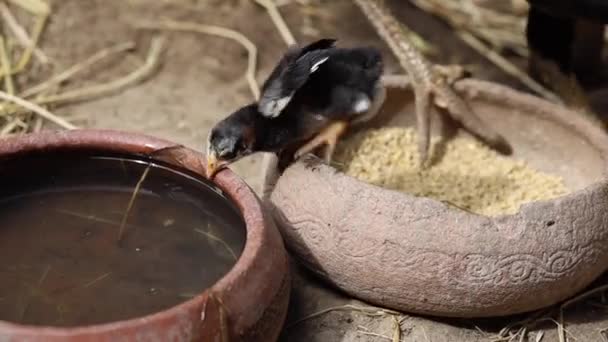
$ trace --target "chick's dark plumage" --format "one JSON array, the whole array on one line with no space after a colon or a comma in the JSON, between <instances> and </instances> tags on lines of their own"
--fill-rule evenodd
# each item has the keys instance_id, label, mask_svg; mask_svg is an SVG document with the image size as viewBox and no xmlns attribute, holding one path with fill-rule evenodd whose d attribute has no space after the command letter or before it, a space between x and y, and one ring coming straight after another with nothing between
<instances>
[{"instance_id":1,"label":"chick's dark plumage","mask_svg":"<svg viewBox=\"0 0 608 342\"><path fill-rule=\"evenodd\" d=\"M367 105L374 99L377 86L383 71L382 56L378 50L370 47L350 48L335 48L334 40L324 39L310 44L298 50L292 48L281 60L264 83L259 104L259 109L263 116L276 117L293 111L283 111L288 104L302 106L306 110L317 114L328 115L336 114L341 116L348 115L344 112L362 112L367 108L357 101L364 101ZM361 108L355 108L358 103Z\"/></svg>"},{"instance_id":2,"label":"chick's dark plumage","mask_svg":"<svg viewBox=\"0 0 608 342\"><path fill-rule=\"evenodd\" d=\"M348 119L355 115L366 111L376 97L383 68L382 58L378 50L371 48L352 48L348 49L334 49L328 52L328 60L319 67L318 71L310 75L307 81L296 93L290 105L302 107L305 112L323 115L329 118ZM363 106L362 101L367 103Z\"/></svg>"},{"instance_id":3,"label":"chick's dark plumage","mask_svg":"<svg viewBox=\"0 0 608 342\"><path fill-rule=\"evenodd\" d=\"M208 168L214 173L218 168L254 152L272 152L277 154L282 162L283 167L297 156L313 150L324 143L328 144L329 156L339 137L349 124L367 119L370 113L375 114L378 106L373 104L379 100L383 101L383 88L380 84L383 67L382 57L379 51L373 48L337 48L333 46L335 40L325 39L310 44L300 49L291 48L263 84L260 102L244 106L221 121L212 130L208 139L208 154L211 164Z\"/></svg>"},{"instance_id":4,"label":"chick's dark plumage","mask_svg":"<svg viewBox=\"0 0 608 342\"><path fill-rule=\"evenodd\" d=\"M294 94L307 80L310 74L322 63L327 59L327 54L328 50L334 47L335 39L321 39L303 47L291 46L279 61L276 66L261 87L261 97L259 101L260 112L265 116L275 117L279 115Z\"/></svg>"},{"instance_id":5,"label":"chick's dark plumage","mask_svg":"<svg viewBox=\"0 0 608 342\"><path fill-rule=\"evenodd\" d=\"M299 122L297 126L301 128L299 138L303 138L308 141L300 146L294 154L294 159L313 150L322 145L326 145L325 160L329 162L338 140L350 124L366 121L375 115L384 99L384 89L380 82L383 71L383 63L381 54L377 49L369 47L347 48L337 48L333 47L319 51L316 55L308 54L300 58L297 62L306 65L312 65L317 67L309 71L308 79L293 95L278 116L270 116L275 118L288 117L290 121ZM264 108L262 102L259 109L264 115ZM284 81L276 80L280 84Z\"/></svg>"}]
</instances>

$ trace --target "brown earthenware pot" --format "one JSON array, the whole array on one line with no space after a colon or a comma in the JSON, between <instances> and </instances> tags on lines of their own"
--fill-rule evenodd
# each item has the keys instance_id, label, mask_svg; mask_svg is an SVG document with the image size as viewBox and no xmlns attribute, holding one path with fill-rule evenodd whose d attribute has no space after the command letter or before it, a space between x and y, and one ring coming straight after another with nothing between
<instances>
[{"instance_id":1,"label":"brown earthenware pot","mask_svg":"<svg viewBox=\"0 0 608 342\"><path fill-rule=\"evenodd\" d=\"M71 328L55 327L29 326L0 321L0 342L103 341L219 341L273 341L277 339L286 315L290 289L290 279L287 259L282 240L272 220L265 215L255 194L242 180L229 170L223 170L215 177L215 182L236 204L243 216L247 231L245 248L233 268L209 289L191 299L164 311L139 318L105 324ZM45 132L0 141L0 158L36 151L82 151L113 152L151 156L204 176L204 158L201 154L170 142L137 134L98 130L77 130L62 132Z\"/></svg>"},{"instance_id":2,"label":"brown earthenware pot","mask_svg":"<svg viewBox=\"0 0 608 342\"><path fill-rule=\"evenodd\" d=\"M520 313L551 305L575 294L589 284L608 268L608 145L608 136L583 116L543 100L500 85L477 80L461 80L455 86L467 98L475 112L506 137L514 149L514 157L526 160L536 169L562 176L572 192L555 199L524 204L517 214L492 217L477 215L447 206L439 201L385 189L356 180L323 163L318 158L308 158L289 167L278 181L271 198L281 231L289 249L312 270L353 296L383 306L409 312L451 317L485 317ZM389 93L379 125L412 125L414 121L414 104L412 91ZM435 125L434 130L449 131L449 125Z\"/></svg>"}]
</instances>

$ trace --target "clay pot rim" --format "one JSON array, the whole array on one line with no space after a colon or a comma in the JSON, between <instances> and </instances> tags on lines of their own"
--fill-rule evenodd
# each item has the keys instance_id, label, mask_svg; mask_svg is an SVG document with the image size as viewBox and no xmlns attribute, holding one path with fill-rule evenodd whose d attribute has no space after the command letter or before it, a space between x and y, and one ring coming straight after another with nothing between
<instances>
[{"instance_id":1,"label":"clay pot rim","mask_svg":"<svg viewBox=\"0 0 608 342\"><path fill-rule=\"evenodd\" d=\"M572 130L574 134L587 141L603 158L604 165L601 179L577 190L567 192L566 194L545 200L539 200L523 203L517 212L510 214L505 214L489 216L465 210L449 205L431 197L417 196L396 190L385 188L359 180L330 165L325 164L320 158L309 156L295 163L305 163L320 168L325 173L348 178L351 185L364 189L371 189L377 193L394 194L400 197L414 198L420 200L430 201L433 205L444 208L449 211L483 219L489 219L494 220L508 218L514 218L520 215L522 211L543 206L556 201L567 200L578 197L592 189L608 188L608 135L580 114L536 96L518 91L510 87L496 83L473 78L467 78L456 82L455 87L458 92L466 94L468 98L481 97L488 102L495 104L500 104L511 108L516 107L533 115L539 115L549 120ZM319 177L309 168L304 168L307 177Z\"/></svg>"},{"instance_id":2,"label":"clay pot rim","mask_svg":"<svg viewBox=\"0 0 608 342\"><path fill-rule=\"evenodd\" d=\"M213 285L194 297L161 311L131 319L91 325L66 327L22 324L0 320L0 331L8 331L12 333L33 332L61 337L116 331L162 321L174 315L185 312L191 309L202 308L200 322L204 321L205 306L211 294L229 291L238 278L242 276L260 253L262 246L264 223L261 207L252 189L230 169L226 168L217 173L213 181L216 186L221 189L228 200L233 202L242 215L246 228L246 239L244 249L233 267ZM194 165L190 162L178 166L204 178L206 174L204 169L205 157L197 151L166 140L138 133L115 130L93 129L79 129L68 131L44 131L0 140L0 157L21 153L64 149L76 151L81 150L94 150L102 152L120 152L135 156L152 153L157 150L172 147L178 148L181 155L198 163Z\"/></svg>"}]
</instances>

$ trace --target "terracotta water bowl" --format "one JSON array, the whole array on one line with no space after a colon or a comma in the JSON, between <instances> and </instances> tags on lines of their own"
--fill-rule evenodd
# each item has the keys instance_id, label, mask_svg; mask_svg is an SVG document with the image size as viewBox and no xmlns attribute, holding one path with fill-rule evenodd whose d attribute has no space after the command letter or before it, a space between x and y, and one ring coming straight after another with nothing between
<instances>
[{"instance_id":1,"label":"terracotta water bowl","mask_svg":"<svg viewBox=\"0 0 608 342\"><path fill-rule=\"evenodd\" d=\"M513 157L525 159L536 169L561 176L572 192L556 199L524 204L516 214L496 217L485 217L449 207L438 201L385 189L356 180L311 157L289 167L278 181L271 198L277 220L289 250L313 271L353 296L381 306L414 313L454 317L485 317L519 313L549 306L577 293L608 269L608 181L607 177L608 136L580 115L540 99L493 83L470 79L457 82L457 88L470 102L475 111L507 138L513 146ZM388 101L383 110L383 125L412 125L414 103L411 91L388 94Z\"/></svg>"},{"instance_id":2,"label":"terracotta water bowl","mask_svg":"<svg viewBox=\"0 0 608 342\"><path fill-rule=\"evenodd\" d=\"M281 237L272 220L262 211L260 203L251 189L231 171L225 170L216 175L215 182L223 192L227 201L233 201L243 217L246 228L246 239L244 248L235 265L211 287L177 305L163 311L137 318L103 324L78 327L62 327L23 325L0 320L0 342L71 341L276 341L286 314L290 289L290 279L286 255ZM35 152L45 152L67 151L72 152L92 151L102 153L118 153L161 160L183 170L200 175L204 174L204 157L194 151L167 141L136 134L96 130L78 130L67 132L48 132L3 140L0 144L0 159L4 162L15 156Z\"/></svg>"}]
</instances>

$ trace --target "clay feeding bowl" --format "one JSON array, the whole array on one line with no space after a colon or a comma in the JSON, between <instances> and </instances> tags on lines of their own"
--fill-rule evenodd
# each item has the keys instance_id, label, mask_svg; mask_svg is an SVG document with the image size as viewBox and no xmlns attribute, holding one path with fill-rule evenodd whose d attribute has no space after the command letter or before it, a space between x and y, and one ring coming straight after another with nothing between
<instances>
[{"instance_id":1,"label":"clay feeding bowl","mask_svg":"<svg viewBox=\"0 0 608 342\"><path fill-rule=\"evenodd\" d=\"M513 157L524 159L537 170L562 176L571 193L555 199L524 204L516 214L493 217L481 216L448 206L438 201L381 188L354 179L312 157L291 165L278 181L271 196L275 216L287 246L307 267L351 295L378 305L408 312L450 317L489 317L526 312L554 304L580 291L608 268L608 211L608 181L606 177L608 150L608 137L580 115L532 96L492 83L470 79L457 82L456 87L470 102L475 111L506 137L513 147ZM381 125L413 125L414 102L411 91L401 91L397 94L389 93Z\"/></svg>"},{"instance_id":2,"label":"clay feeding bowl","mask_svg":"<svg viewBox=\"0 0 608 342\"><path fill-rule=\"evenodd\" d=\"M11 303L27 303L15 319L0 319L0 341L273 341L277 339L286 314L290 288L288 264L282 240L273 222L262 210L258 199L247 185L229 170L220 171L213 183L203 178L204 155L167 141L136 134L97 130L79 130L67 132L46 132L3 140L0 144L0 174L14 176L3 180L0 241L3 263L0 269L0 315L11 316ZM126 177L131 190L121 193L120 172L140 174L148 166L148 178L142 183L123 235L117 248L116 227L108 224L111 220L92 216L99 213L110 215L104 208L115 204L123 208L138 177ZM172 279L167 279L167 274L196 289L204 274L209 284L175 302ZM184 230L182 221L207 223L207 229L215 229L215 240L205 240L203 235L190 235L195 229ZM224 270L204 261L212 256L210 246L227 249L216 255L234 257ZM44 220L54 220L58 206L67 206L60 214L73 215L59 223L43 227ZM165 203L176 215L161 225L151 223L163 212ZM34 272L36 280L29 281L24 274L48 264L41 275ZM94 279L92 269L102 268L108 272ZM55 315L48 315L49 308L59 310L59 301L64 309ZM145 307L145 314L133 315L139 304ZM140 296L140 287L158 286ZM97 191L114 197L107 204ZM83 274L87 280L74 284L74 279ZM90 216L76 214L75 210L89 210ZM31 220L29 225L14 225L15 221ZM221 236L234 238L229 242L218 243ZM20 294L26 286L39 290ZM22 208L34 209L37 214L26 214ZM120 319L106 319L104 312L114 317L127 316ZM79 177L78 188L74 189L72 180ZM74 318L70 323L63 320L62 315ZM48 201L39 194L55 197ZM150 307L149 303L158 303L159 307ZM121 155L120 164L113 158ZM47 184L54 184L48 192Z\"/></svg>"}]
</instances>

